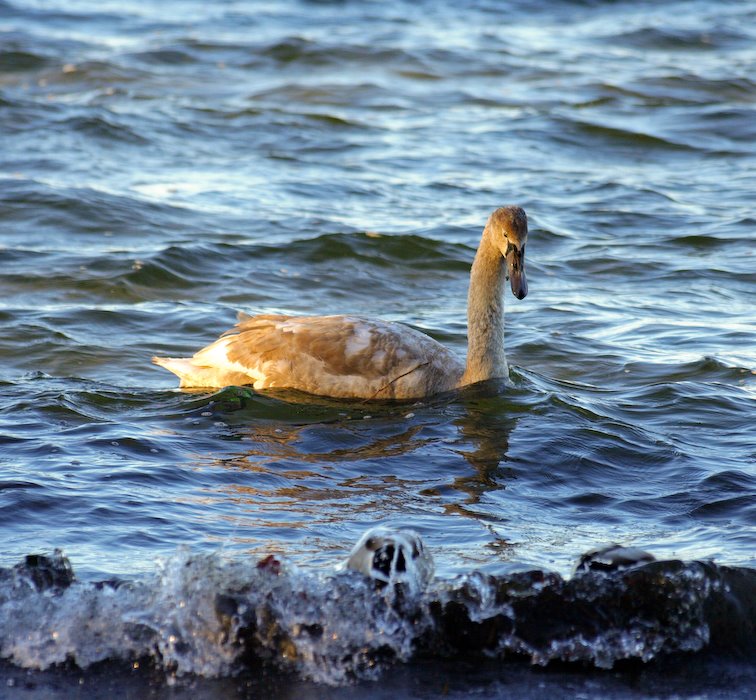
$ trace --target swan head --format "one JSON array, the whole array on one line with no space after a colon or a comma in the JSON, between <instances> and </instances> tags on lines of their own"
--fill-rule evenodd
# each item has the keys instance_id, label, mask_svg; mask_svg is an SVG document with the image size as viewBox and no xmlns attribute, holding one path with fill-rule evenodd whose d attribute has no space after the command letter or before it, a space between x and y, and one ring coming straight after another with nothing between
<instances>
[{"instance_id":1,"label":"swan head","mask_svg":"<svg viewBox=\"0 0 756 700\"><path fill-rule=\"evenodd\" d=\"M520 206L505 206L494 211L490 218L489 223L495 242L506 262L507 279L510 283L512 293L517 299L522 299L529 293L525 271L525 246L527 241L528 231L527 217L525 212Z\"/></svg>"}]
</instances>

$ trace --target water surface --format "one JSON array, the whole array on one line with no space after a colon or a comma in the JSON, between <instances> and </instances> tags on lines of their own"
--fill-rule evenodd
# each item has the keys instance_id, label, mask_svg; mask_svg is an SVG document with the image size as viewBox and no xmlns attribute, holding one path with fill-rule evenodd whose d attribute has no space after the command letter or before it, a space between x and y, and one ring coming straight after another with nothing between
<instances>
[{"instance_id":1,"label":"water surface","mask_svg":"<svg viewBox=\"0 0 756 700\"><path fill-rule=\"evenodd\" d=\"M438 576L539 567L568 575L579 553L610 541L644 548L663 558L704 559L746 568L756 565L755 265L753 196L756 167L756 3L552 2L535 6L518 2L131 2L127 0L0 0L0 386L1 565L11 566L28 553L64 549L81 580L149 576L183 544L196 554L222 553L236 562L279 553L307 571L328 571L373 524L412 525L434 553ZM150 356L191 354L234 323L237 312L356 313L409 323L464 354L466 289L470 262L489 211L508 202L526 207L531 227L527 256L530 293L524 301L506 298L510 379L417 404L369 406L258 395L246 389L178 393L173 377L150 364Z\"/></svg>"}]
</instances>

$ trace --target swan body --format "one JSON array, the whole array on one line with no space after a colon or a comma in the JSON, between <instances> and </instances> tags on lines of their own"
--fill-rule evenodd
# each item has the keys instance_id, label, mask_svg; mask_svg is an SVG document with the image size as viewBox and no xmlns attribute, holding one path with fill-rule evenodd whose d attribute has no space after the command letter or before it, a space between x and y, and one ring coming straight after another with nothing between
<instances>
[{"instance_id":1,"label":"swan body","mask_svg":"<svg viewBox=\"0 0 756 700\"><path fill-rule=\"evenodd\" d=\"M313 394L338 398L383 399L416 399L448 391L483 380L507 376L508 370L504 349L503 290L508 278L515 296L521 300L528 293L523 259L527 236L527 220L524 210L514 205L495 210L488 220L472 266L468 299L468 353L466 363L441 344L419 331L402 324L346 315L299 317L279 315L241 316L236 326L190 358L152 358L154 362L179 376L181 388L218 388L230 385L252 385L256 390L275 389L293 389Z\"/></svg>"}]
</instances>

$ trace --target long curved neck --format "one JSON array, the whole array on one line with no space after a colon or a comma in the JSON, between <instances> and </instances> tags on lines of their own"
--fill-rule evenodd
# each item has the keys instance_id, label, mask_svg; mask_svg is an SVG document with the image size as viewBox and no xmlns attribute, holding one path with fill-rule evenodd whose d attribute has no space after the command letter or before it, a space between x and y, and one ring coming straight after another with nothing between
<instances>
[{"instance_id":1,"label":"long curved neck","mask_svg":"<svg viewBox=\"0 0 756 700\"><path fill-rule=\"evenodd\" d=\"M508 376L508 368L504 348L504 308L503 295L506 279L506 270L505 261L500 251L493 241L489 223L484 230L471 270L468 298L468 351L465 371L460 384L465 385L497 377Z\"/></svg>"}]
</instances>

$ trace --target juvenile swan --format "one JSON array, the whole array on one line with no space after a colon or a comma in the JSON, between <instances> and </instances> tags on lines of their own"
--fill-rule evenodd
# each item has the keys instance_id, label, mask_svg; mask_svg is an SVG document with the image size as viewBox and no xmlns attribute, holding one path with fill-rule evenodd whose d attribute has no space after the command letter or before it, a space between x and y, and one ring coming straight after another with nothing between
<instances>
[{"instance_id":1,"label":"juvenile swan","mask_svg":"<svg viewBox=\"0 0 756 700\"><path fill-rule=\"evenodd\" d=\"M504 324L503 293L505 280L509 279L513 295L522 300L527 294L524 255L528 232L526 212L518 206L505 206L494 211L488 219L472 266L468 296L468 350L466 363L462 363L451 351L425 334L402 324L342 315L299 317L279 315L241 316L236 326L190 358L153 358L153 362L170 370L180 378L180 386L186 388L252 385L255 389L288 388L322 396L369 399L414 399L429 396L492 378L508 376L508 369L504 349Z\"/></svg>"}]
</instances>

